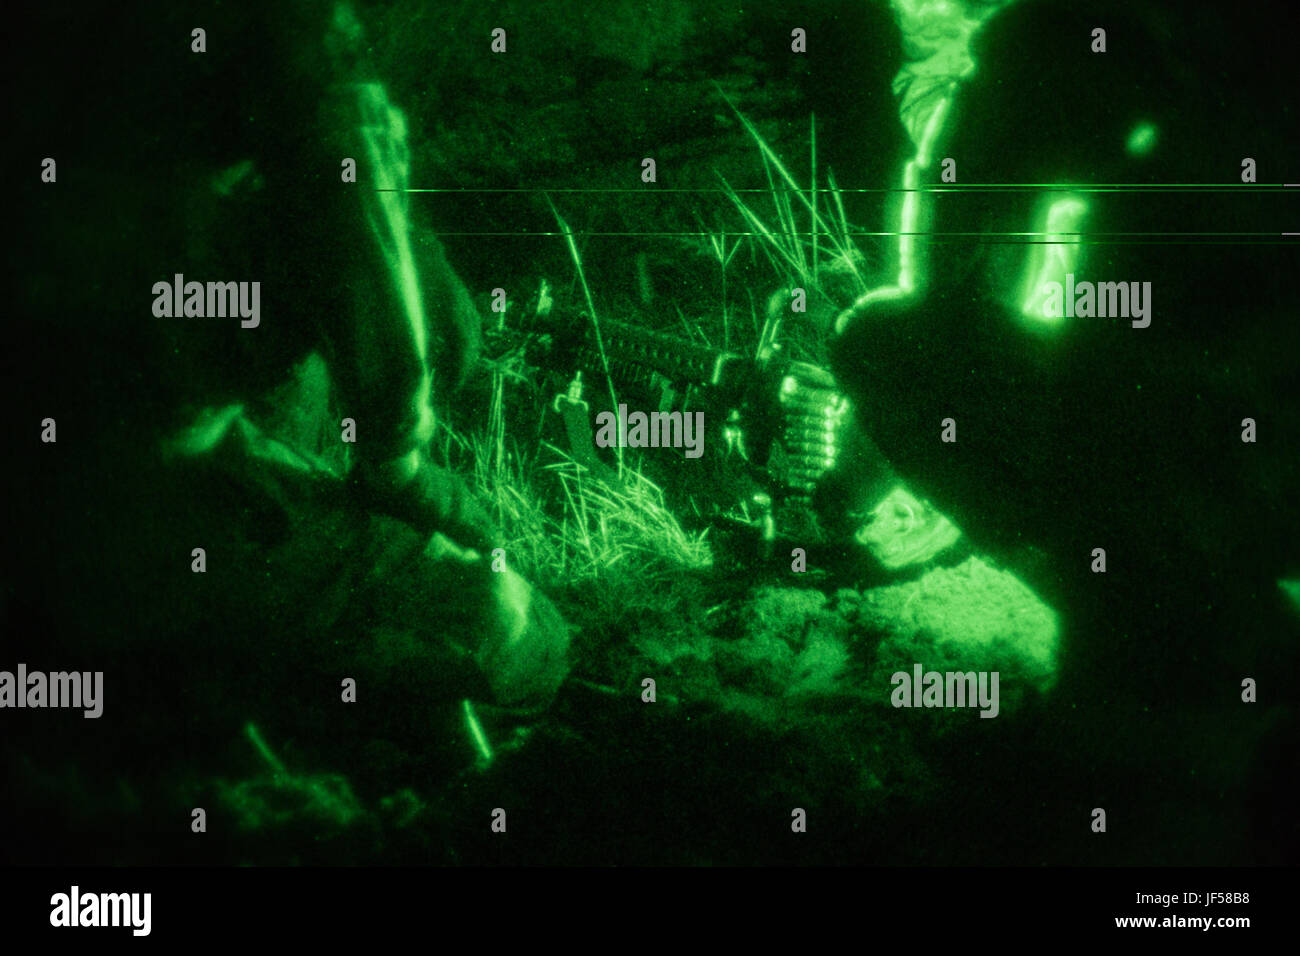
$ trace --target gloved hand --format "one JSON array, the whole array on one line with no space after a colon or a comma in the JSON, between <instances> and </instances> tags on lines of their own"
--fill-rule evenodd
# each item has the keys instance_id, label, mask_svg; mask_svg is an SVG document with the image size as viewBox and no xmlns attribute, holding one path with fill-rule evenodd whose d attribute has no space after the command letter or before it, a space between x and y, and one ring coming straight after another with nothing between
<instances>
[{"instance_id":1,"label":"gloved hand","mask_svg":"<svg viewBox=\"0 0 1300 956\"><path fill-rule=\"evenodd\" d=\"M360 469L358 486L369 505L406 521L418 529L431 533L430 554L475 566L475 572L489 577L486 629L474 658L499 705L539 710L549 704L568 672L569 627L550 601L513 570L491 571L488 567L497 538L491 520L456 476L420 456L411 456L380 469Z\"/></svg>"},{"instance_id":2,"label":"gloved hand","mask_svg":"<svg viewBox=\"0 0 1300 956\"><path fill-rule=\"evenodd\" d=\"M476 656L476 660L485 675L499 704L528 709L544 707L550 703L568 672L567 654L570 642L570 628L550 601L515 572L508 569L493 574L496 583L493 589L495 617Z\"/></svg>"}]
</instances>

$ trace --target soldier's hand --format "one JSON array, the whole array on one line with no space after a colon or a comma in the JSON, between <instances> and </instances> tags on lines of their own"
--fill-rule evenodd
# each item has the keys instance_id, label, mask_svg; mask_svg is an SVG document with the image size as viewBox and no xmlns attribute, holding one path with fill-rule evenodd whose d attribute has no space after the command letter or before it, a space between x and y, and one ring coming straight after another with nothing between
<instances>
[{"instance_id":1,"label":"soldier's hand","mask_svg":"<svg viewBox=\"0 0 1300 956\"><path fill-rule=\"evenodd\" d=\"M508 569L494 574L494 617L477 659L498 702L504 705L529 708L546 706L554 696L568 672L569 627L549 600L515 572Z\"/></svg>"}]
</instances>

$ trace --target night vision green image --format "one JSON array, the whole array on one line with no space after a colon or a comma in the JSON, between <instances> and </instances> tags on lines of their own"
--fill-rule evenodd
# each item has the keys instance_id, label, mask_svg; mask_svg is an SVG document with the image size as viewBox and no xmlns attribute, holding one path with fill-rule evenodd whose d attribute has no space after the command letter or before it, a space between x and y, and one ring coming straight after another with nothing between
<instances>
[{"instance_id":1,"label":"night vision green image","mask_svg":"<svg viewBox=\"0 0 1300 956\"><path fill-rule=\"evenodd\" d=\"M1299 562L1300 169L1292 60L1281 15L1227 4L1005 0L393 0L198 2L33 9L14 36L9 186L17 214L4 365L9 521L0 599L0 859L16 864L768 866L1239 866L1293 863Z\"/></svg>"}]
</instances>

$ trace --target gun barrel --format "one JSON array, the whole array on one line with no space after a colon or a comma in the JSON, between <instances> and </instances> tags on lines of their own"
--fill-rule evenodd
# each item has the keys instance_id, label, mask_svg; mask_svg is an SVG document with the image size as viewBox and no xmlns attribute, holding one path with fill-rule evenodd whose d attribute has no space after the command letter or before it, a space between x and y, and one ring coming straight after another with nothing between
<instances>
[{"instance_id":1,"label":"gun barrel","mask_svg":"<svg viewBox=\"0 0 1300 956\"><path fill-rule=\"evenodd\" d=\"M743 360L738 354L697 344L678 337L613 320L602 320L601 326L605 357L612 372L638 377L637 370L654 371L671 380L710 385L722 385L730 366ZM531 317L525 328L546 333L577 350L579 362L592 371L602 371L603 365L593 329L587 316L552 313L548 315Z\"/></svg>"}]
</instances>

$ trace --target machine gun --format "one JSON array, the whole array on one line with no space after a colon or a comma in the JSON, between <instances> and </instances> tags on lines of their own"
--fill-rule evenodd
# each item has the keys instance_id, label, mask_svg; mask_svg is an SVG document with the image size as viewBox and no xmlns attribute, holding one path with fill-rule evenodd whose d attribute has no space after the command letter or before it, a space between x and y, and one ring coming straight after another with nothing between
<instances>
[{"instance_id":1,"label":"machine gun","mask_svg":"<svg viewBox=\"0 0 1300 956\"><path fill-rule=\"evenodd\" d=\"M865 480L886 478L889 465L855 426L849 402L828 370L806 362L789 360L774 336L767 336L753 356L710 347L631 324L601 319L599 337L588 315L553 309L544 286L536 310L521 320L522 331L528 335L527 364L559 374L569 385L550 405L563 419L572 457L599 476L616 481L614 469L600 457L593 442L593 405L610 404L604 388L590 389L588 382L603 382L606 372L619 396L640 393L661 412L703 410L706 429L703 470L712 471L712 518L741 523L758 530L767 551L779 537L813 544L852 536L850 499L862 497Z\"/></svg>"}]
</instances>

